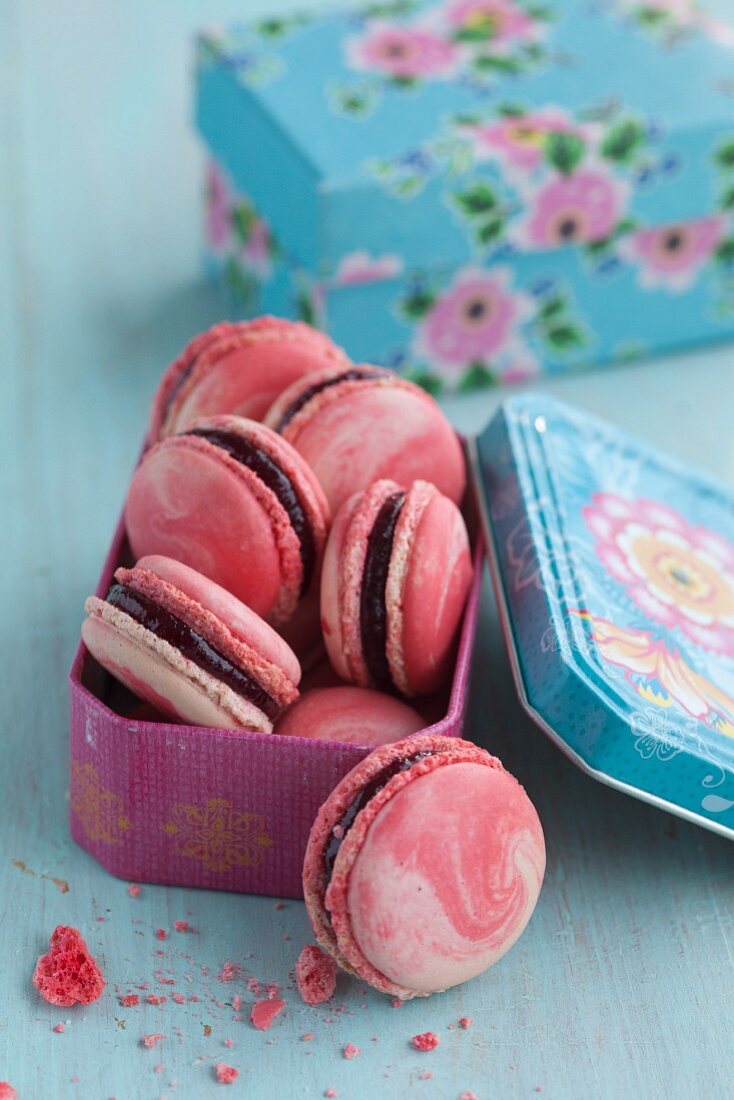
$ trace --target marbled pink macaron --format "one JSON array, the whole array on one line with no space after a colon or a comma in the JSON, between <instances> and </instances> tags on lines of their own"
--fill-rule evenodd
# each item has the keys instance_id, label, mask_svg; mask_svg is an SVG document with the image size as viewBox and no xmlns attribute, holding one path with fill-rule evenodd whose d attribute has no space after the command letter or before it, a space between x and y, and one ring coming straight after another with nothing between
<instances>
[{"instance_id":1,"label":"marbled pink macaron","mask_svg":"<svg viewBox=\"0 0 734 1100\"><path fill-rule=\"evenodd\" d=\"M314 473L288 443L261 423L227 415L198 420L183 433L164 439L145 453L132 479L125 507L126 530L135 557L159 553L186 563L230 591L260 615L277 623L287 620L318 578L330 518L328 505Z\"/></svg>"},{"instance_id":2,"label":"marbled pink macaron","mask_svg":"<svg viewBox=\"0 0 734 1100\"><path fill-rule=\"evenodd\" d=\"M348 365L348 358L327 336L306 324L268 316L253 320L231 323L223 322L196 336L165 372L153 400L149 438L154 441L183 430L195 420L205 416L229 413L260 421L278 395L300 377L324 368L335 369Z\"/></svg>"},{"instance_id":3,"label":"marbled pink macaron","mask_svg":"<svg viewBox=\"0 0 734 1100\"><path fill-rule=\"evenodd\" d=\"M402 701L384 693L364 688L344 685L306 691L279 717L274 729L274 733L313 739L335 741L366 746L379 745L397 741L424 728L425 722L419 713Z\"/></svg>"},{"instance_id":4,"label":"marbled pink macaron","mask_svg":"<svg viewBox=\"0 0 734 1100\"><path fill-rule=\"evenodd\" d=\"M418 386L388 370L363 364L338 371L326 370L302 378L282 393L269 411L264 421L291 443L314 469L334 513L348 497L379 479L390 478L407 486L417 479L430 481L457 504L464 494L466 476L464 458L457 435L435 400Z\"/></svg>"},{"instance_id":5,"label":"marbled pink macaron","mask_svg":"<svg viewBox=\"0 0 734 1100\"><path fill-rule=\"evenodd\" d=\"M334 668L343 679L367 687L413 695L428 694L440 688L448 676L460 623L471 583L472 571L468 536L462 515L454 503L429 482L417 481L406 491L390 480L380 480L345 503L336 516L326 547L321 583L321 617L327 651Z\"/></svg>"},{"instance_id":6,"label":"marbled pink macaron","mask_svg":"<svg viewBox=\"0 0 734 1100\"><path fill-rule=\"evenodd\" d=\"M195 725L269 732L279 712L297 698L301 667L286 643L254 612L221 587L181 563L160 555L141 558L132 569L119 568L105 598L90 597L85 604L87 618L81 627L85 645L100 664L138 696L164 714Z\"/></svg>"},{"instance_id":7,"label":"marbled pink macaron","mask_svg":"<svg viewBox=\"0 0 734 1100\"><path fill-rule=\"evenodd\" d=\"M341 781L321 807L311 831L304 860L303 883L306 906L319 944L333 955L341 966L381 991L403 999L428 995L472 979L497 961L517 940L534 910L545 871L545 844L538 816L525 791L494 756L461 739L420 734L376 749Z\"/></svg>"}]
</instances>

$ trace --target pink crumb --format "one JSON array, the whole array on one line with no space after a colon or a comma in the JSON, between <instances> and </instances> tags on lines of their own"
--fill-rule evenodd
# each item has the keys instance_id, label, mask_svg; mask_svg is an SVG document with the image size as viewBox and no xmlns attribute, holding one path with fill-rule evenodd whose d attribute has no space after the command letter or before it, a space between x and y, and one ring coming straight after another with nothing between
<instances>
[{"instance_id":1,"label":"pink crumb","mask_svg":"<svg viewBox=\"0 0 734 1100\"><path fill-rule=\"evenodd\" d=\"M403 1006L404 1002L398 998L392 999L391 1006L393 1008L399 1008Z\"/></svg>"},{"instance_id":2,"label":"pink crumb","mask_svg":"<svg viewBox=\"0 0 734 1100\"><path fill-rule=\"evenodd\" d=\"M287 904L286 903L282 901L277 901L274 907L277 910L283 910L287 908Z\"/></svg>"},{"instance_id":3,"label":"pink crumb","mask_svg":"<svg viewBox=\"0 0 734 1100\"><path fill-rule=\"evenodd\" d=\"M247 985L248 989L253 995L257 997L261 996L262 990L260 982L254 977L247 978Z\"/></svg>"},{"instance_id":4,"label":"pink crumb","mask_svg":"<svg viewBox=\"0 0 734 1100\"><path fill-rule=\"evenodd\" d=\"M122 1007L132 1007L137 1006L140 1002L140 997L136 994L132 994L128 995L122 996L118 999Z\"/></svg>"},{"instance_id":5,"label":"pink crumb","mask_svg":"<svg viewBox=\"0 0 734 1100\"><path fill-rule=\"evenodd\" d=\"M231 1084L235 1082L239 1076L239 1071L235 1068L222 1063L217 1063L215 1067L215 1074L217 1082L224 1084Z\"/></svg>"},{"instance_id":6,"label":"pink crumb","mask_svg":"<svg viewBox=\"0 0 734 1100\"><path fill-rule=\"evenodd\" d=\"M458 1100L478 1100L477 1095L473 1092L469 1090L466 1090L459 1096Z\"/></svg>"},{"instance_id":7,"label":"pink crumb","mask_svg":"<svg viewBox=\"0 0 734 1100\"><path fill-rule=\"evenodd\" d=\"M0 1100L17 1100L17 1093L13 1086L6 1082L0 1082Z\"/></svg>"},{"instance_id":8,"label":"pink crumb","mask_svg":"<svg viewBox=\"0 0 734 1100\"><path fill-rule=\"evenodd\" d=\"M226 1047L231 1049L234 1045L234 1040L230 1038L231 1039L227 1039L223 1040L223 1045Z\"/></svg>"},{"instance_id":9,"label":"pink crumb","mask_svg":"<svg viewBox=\"0 0 734 1100\"><path fill-rule=\"evenodd\" d=\"M65 1030L65 1025L61 1022L55 1025L52 1029L52 1031L58 1034L63 1034Z\"/></svg>"},{"instance_id":10,"label":"pink crumb","mask_svg":"<svg viewBox=\"0 0 734 1100\"><path fill-rule=\"evenodd\" d=\"M350 1060L357 1056L361 1054L361 1050L351 1043L348 1043L343 1049L342 1054L345 1059Z\"/></svg>"},{"instance_id":11,"label":"pink crumb","mask_svg":"<svg viewBox=\"0 0 734 1100\"><path fill-rule=\"evenodd\" d=\"M105 980L97 963L90 953L84 940L77 929L69 926L57 925L51 936L49 951L38 958L32 980L42 997L51 1004L62 1007L67 1007L76 1003L87 1005L98 999L105 987Z\"/></svg>"},{"instance_id":12,"label":"pink crumb","mask_svg":"<svg viewBox=\"0 0 734 1100\"><path fill-rule=\"evenodd\" d=\"M195 931L191 927L188 921L184 920L174 920L174 929L179 932L186 933Z\"/></svg>"},{"instance_id":13,"label":"pink crumb","mask_svg":"<svg viewBox=\"0 0 734 1100\"><path fill-rule=\"evenodd\" d=\"M334 1100L334 1098L338 1097L338 1092L332 1088L327 1088L323 1094L326 1100Z\"/></svg>"},{"instance_id":14,"label":"pink crumb","mask_svg":"<svg viewBox=\"0 0 734 1100\"><path fill-rule=\"evenodd\" d=\"M158 940L162 941L166 939L167 935L166 931L162 928L156 929L155 935Z\"/></svg>"},{"instance_id":15,"label":"pink crumb","mask_svg":"<svg viewBox=\"0 0 734 1100\"><path fill-rule=\"evenodd\" d=\"M535 1092L538 1093L542 1091L542 1086L540 1085L536 1085L534 1089Z\"/></svg>"},{"instance_id":16,"label":"pink crumb","mask_svg":"<svg viewBox=\"0 0 734 1100\"><path fill-rule=\"evenodd\" d=\"M301 1041L309 1042L315 1038L314 1033L308 1032L301 1036Z\"/></svg>"},{"instance_id":17,"label":"pink crumb","mask_svg":"<svg viewBox=\"0 0 734 1100\"><path fill-rule=\"evenodd\" d=\"M231 1006L234 1012L240 1012L242 1004L242 997L238 994L232 997L232 1004Z\"/></svg>"},{"instance_id":18,"label":"pink crumb","mask_svg":"<svg viewBox=\"0 0 734 1100\"><path fill-rule=\"evenodd\" d=\"M285 1005L285 1001L274 999L257 1001L252 1007L250 1019L254 1027L259 1030L268 1030Z\"/></svg>"},{"instance_id":19,"label":"pink crumb","mask_svg":"<svg viewBox=\"0 0 734 1100\"><path fill-rule=\"evenodd\" d=\"M459 1027L465 1030L470 1028L473 1024L472 1018L464 1016L459 1019Z\"/></svg>"},{"instance_id":20,"label":"pink crumb","mask_svg":"<svg viewBox=\"0 0 734 1100\"><path fill-rule=\"evenodd\" d=\"M277 999L279 995L280 989L279 983L274 982L272 983L267 983L266 988L266 992L268 999Z\"/></svg>"},{"instance_id":21,"label":"pink crumb","mask_svg":"<svg viewBox=\"0 0 734 1100\"><path fill-rule=\"evenodd\" d=\"M242 975L242 968L239 963L226 962L217 976L217 979L221 982L228 983L240 978Z\"/></svg>"},{"instance_id":22,"label":"pink crumb","mask_svg":"<svg viewBox=\"0 0 734 1100\"><path fill-rule=\"evenodd\" d=\"M333 995L336 987L337 971L337 965L334 959L320 950L318 946L312 944L304 947L296 963L295 972L299 992L304 1003L313 1006L320 1004L330 999Z\"/></svg>"},{"instance_id":23,"label":"pink crumb","mask_svg":"<svg viewBox=\"0 0 734 1100\"><path fill-rule=\"evenodd\" d=\"M155 1073L158 1074L162 1073L164 1069L165 1068L163 1063L159 1063L155 1065L154 1070Z\"/></svg>"},{"instance_id":24,"label":"pink crumb","mask_svg":"<svg viewBox=\"0 0 734 1100\"><path fill-rule=\"evenodd\" d=\"M105 922L106 918L103 916L97 916L96 920L101 923Z\"/></svg>"},{"instance_id":25,"label":"pink crumb","mask_svg":"<svg viewBox=\"0 0 734 1100\"><path fill-rule=\"evenodd\" d=\"M128 888L127 893L132 898L136 898L140 896L142 889L139 884L131 883Z\"/></svg>"},{"instance_id":26,"label":"pink crumb","mask_svg":"<svg viewBox=\"0 0 734 1100\"><path fill-rule=\"evenodd\" d=\"M428 1080L432 1079L432 1073L429 1071L424 1071L418 1074L418 1078L421 1080Z\"/></svg>"},{"instance_id":27,"label":"pink crumb","mask_svg":"<svg viewBox=\"0 0 734 1100\"><path fill-rule=\"evenodd\" d=\"M427 1052L433 1050L438 1046L440 1041L438 1036L431 1031L412 1036L411 1043L416 1050L423 1052Z\"/></svg>"},{"instance_id":28,"label":"pink crumb","mask_svg":"<svg viewBox=\"0 0 734 1100\"><path fill-rule=\"evenodd\" d=\"M149 1049L155 1047L157 1043L161 1041L165 1036L161 1033L152 1033L141 1037L140 1044Z\"/></svg>"},{"instance_id":29,"label":"pink crumb","mask_svg":"<svg viewBox=\"0 0 734 1100\"><path fill-rule=\"evenodd\" d=\"M153 994L149 994L146 998L147 1003L156 1006L162 1005L166 1003L168 999L166 996L157 996Z\"/></svg>"},{"instance_id":30,"label":"pink crumb","mask_svg":"<svg viewBox=\"0 0 734 1100\"><path fill-rule=\"evenodd\" d=\"M172 998L175 1003L180 1005L185 1003L186 999L184 995L179 992L175 992L172 994Z\"/></svg>"}]
</instances>

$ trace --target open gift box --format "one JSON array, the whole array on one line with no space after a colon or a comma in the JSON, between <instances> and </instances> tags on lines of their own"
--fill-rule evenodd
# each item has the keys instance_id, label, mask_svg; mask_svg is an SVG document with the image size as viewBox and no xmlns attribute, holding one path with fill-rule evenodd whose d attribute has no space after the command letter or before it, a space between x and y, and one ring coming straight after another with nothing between
<instances>
[{"instance_id":1,"label":"open gift box","mask_svg":"<svg viewBox=\"0 0 734 1100\"><path fill-rule=\"evenodd\" d=\"M734 496L726 490L588 415L547 398L531 394L506 401L486 430L468 444L498 602L521 701L537 723L576 764L595 778L723 834L734 836ZM341 778L370 751L367 747L147 721L130 714L132 701L80 646L71 671L71 830L74 838L114 874L133 880L300 897L301 866L308 834L318 808ZM458 736L462 733L480 594L483 548L476 542L474 581L466 608L450 692L432 732ZM96 592L105 595L115 568L130 556L120 523Z\"/></svg>"},{"instance_id":2,"label":"open gift box","mask_svg":"<svg viewBox=\"0 0 734 1100\"><path fill-rule=\"evenodd\" d=\"M206 218L208 265L234 298L234 312L300 316L325 328L355 359L389 365L437 392L528 378L729 337L734 333L734 134L732 88L734 30L706 16L696 3L633 0L379 0L341 11L271 18L200 34L195 117L207 151Z\"/></svg>"}]
</instances>

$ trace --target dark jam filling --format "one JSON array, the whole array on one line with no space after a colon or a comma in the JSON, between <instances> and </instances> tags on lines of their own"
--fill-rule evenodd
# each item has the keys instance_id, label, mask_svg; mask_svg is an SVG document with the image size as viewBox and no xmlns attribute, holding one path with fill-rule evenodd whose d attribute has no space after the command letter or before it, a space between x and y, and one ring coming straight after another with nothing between
<instances>
[{"instance_id":1,"label":"dark jam filling","mask_svg":"<svg viewBox=\"0 0 734 1100\"><path fill-rule=\"evenodd\" d=\"M233 432L201 428L182 433L203 438L231 455L234 459L254 472L275 495L285 510L299 541L302 570L301 596L309 589L314 570L316 554L312 528L292 482L282 469L267 453L245 438Z\"/></svg>"},{"instance_id":2,"label":"dark jam filling","mask_svg":"<svg viewBox=\"0 0 734 1100\"><path fill-rule=\"evenodd\" d=\"M382 377L382 372L378 370L369 368L352 368L307 388L299 396L286 410L282 415L276 426L275 430L281 434L287 425L296 415L314 396L335 385L350 381L359 381Z\"/></svg>"},{"instance_id":3,"label":"dark jam filling","mask_svg":"<svg viewBox=\"0 0 734 1100\"><path fill-rule=\"evenodd\" d=\"M369 536L363 572L360 600L360 630L362 651L371 681L374 686L385 691L395 691L387 656L387 622L386 587L396 525L405 500L405 492L399 492L388 497L381 507Z\"/></svg>"},{"instance_id":4,"label":"dark jam filling","mask_svg":"<svg viewBox=\"0 0 734 1100\"><path fill-rule=\"evenodd\" d=\"M170 644L199 667L227 685L239 695L255 705L269 717L274 718L279 710L278 705L259 683L235 665L200 634L184 622L149 598L122 584L115 583L111 587L106 599L108 603L123 611L141 625Z\"/></svg>"},{"instance_id":5,"label":"dark jam filling","mask_svg":"<svg viewBox=\"0 0 734 1100\"><path fill-rule=\"evenodd\" d=\"M407 771L419 761L437 755L447 750L426 750L405 758L397 758L376 774L366 786L362 788L333 829L324 853L325 891L331 880L337 855L344 840L359 813L387 784L395 775Z\"/></svg>"}]
</instances>

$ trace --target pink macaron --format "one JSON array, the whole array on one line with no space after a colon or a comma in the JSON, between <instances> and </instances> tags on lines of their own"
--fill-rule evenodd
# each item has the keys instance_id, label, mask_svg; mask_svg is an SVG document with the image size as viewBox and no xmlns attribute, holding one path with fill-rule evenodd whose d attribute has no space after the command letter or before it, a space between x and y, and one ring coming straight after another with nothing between
<instances>
[{"instance_id":1,"label":"pink macaron","mask_svg":"<svg viewBox=\"0 0 734 1100\"><path fill-rule=\"evenodd\" d=\"M339 686L306 691L282 714L275 726L274 733L369 746L397 741L425 727L425 722L419 713L403 702L385 693L352 686Z\"/></svg>"},{"instance_id":2,"label":"pink macaron","mask_svg":"<svg viewBox=\"0 0 734 1100\"><path fill-rule=\"evenodd\" d=\"M379 479L389 478L407 486L417 479L430 481L452 500L459 504L465 489L465 463L458 437L436 402L422 388L386 369L366 365L318 372L300 379L281 394L267 414L265 422L287 439L315 470L334 513L348 497Z\"/></svg>"},{"instance_id":3,"label":"pink macaron","mask_svg":"<svg viewBox=\"0 0 734 1100\"><path fill-rule=\"evenodd\" d=\"M181 563L160 555L141 558L132 569L118 568L106 598L89 597L85 605L87 617L82 626L83 641L96 660L131 691L162 713L195 725L271 732L273 722L282 709L297 698L301 666L285 642L253 611L215 583Z\"/></svg>"},{"instance_id":4,"label":"pink macaron","mask_svg":"<svg viewBox=\"0 0 734 1100\"><path fill-rule=\"evenodd\" d=\"M159 442L145 454L132 479L125 507L126 530L135 557L161 553L187 564L230 591L260 615L277 623L287 620L318 578L330 516L328 505L312 470L287 442L260 423L227 415L198 420L185 432Z\"/></svg>"},{"instance_id":5,"label":"pink macaron","mask_svg":"<svg viewBox=\"0 0 734 1100\"><path fill-rule=\"evenodd\" d=\"M396 744L381 746L360 763L341 781L320 809L308 839L302 880L306 905L318 942L346 969L383 992L406 999L447 989L478 975L498 960L519 937L534 910L545 871L545 847L542 829L534 807L520 784L489 753L461 739L419 734Z\"/></svg>"},{"instance_id":6,"label":"pink macaron","mask_svg":"<svg viewBox=\"0 0 734 1100\"><path fill-rule=\"evenodd\" d=\"M278 395L300 377L321 369L336 369L349 364L346 355L324 334L303 323L265 316L251 321L219 323L193 339L164 374L153 400L149 439L154 441L183 430L195 420L205 416L229 413L260 421Z\"/></svg>"},{"instance_id":7,"label":"pink macaron","mask_svg":"<svg viewBox=\"0 0 734 1100\"><path fill-rule=\"evenodd\" d=\"M321 617L327 651L334 668L343 679L361 685L411 696L435 692L447 679L472 576L469 542L464 519L455 504L429 483L417 480L407 491L391 480L381 480L347 501L335 518L324 557L321 591Z\"/></svg>"}]
</instances>

